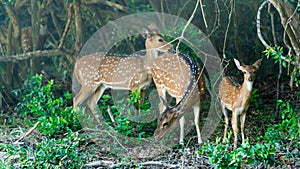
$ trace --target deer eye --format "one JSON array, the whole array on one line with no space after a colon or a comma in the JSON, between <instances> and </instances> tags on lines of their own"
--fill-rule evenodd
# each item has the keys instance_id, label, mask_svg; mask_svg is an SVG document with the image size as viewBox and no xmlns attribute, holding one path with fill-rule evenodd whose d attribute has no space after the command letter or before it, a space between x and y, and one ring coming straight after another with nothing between
<instances>
[{"instance_id":1,"label":"deer eye","mask_svg":"<svg viewBox=\"0 0 300 169\"><path fill-rule=\"evenodd\" d=\"M163 39L159 38L161 39L158 39L159 42L163 42Z\"/></svg>"},{"instance_id":2,"label":"deer eye","mask_svg":"<svg viewBox=\"0 0 300 169\"><path fill-rule=\"evenodd\" d=\"M167 122L163 123L163 128L167 127L169 124L170 123Z\"/></svg>"},{"instance_id":3,"label":"deer eye","mask_svg":"<svg viewBox=\"0 0 300 169\"><path fill-rule=\"evenodd\" d=\"M243 74L246 74L246 71L243 71Z\"/></svg>"}]
</instances>

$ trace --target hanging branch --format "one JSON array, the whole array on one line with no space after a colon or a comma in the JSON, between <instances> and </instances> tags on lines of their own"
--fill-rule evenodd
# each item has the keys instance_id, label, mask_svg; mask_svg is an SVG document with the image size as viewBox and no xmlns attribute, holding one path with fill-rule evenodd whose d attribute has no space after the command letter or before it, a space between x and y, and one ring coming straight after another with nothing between
<instances>
[{"instance_id":1,"label":"hanging branch","mask_svg":"<svg viewBox=\"0 0 300 169\"><path fill-rule=\"evenodd\" d=\"M201 10L204 23L206 28L208 28L207 22L205 17L205 13L203 7L202 0L200 0L200 6Z\"/></svg>"},{"instance_id":2,"label":"hanging branch","mask_svg":"<svg viewBox=\"0 0 300 169\"><path fill-rule=\"evenodd\" d=\"M225 53L226 46L228 33L229 32L229 28L231 23L232 14L234 9L234 3L233 1L235 0L231 0L230 3L231 4L231 8L228 18L228 23L226 28L225 35L224 39L222 52L223 54L223 58L224 60L226 56Z\"/></svg>"},{"instance_id":3,"label":"hanging branch","mask_svg":"<svg viewBox=\"0 0 300 169\"><path fill-rule=\"evenodd\" d=\"M257 17L256 21L257 25L257 33L258 37L262 43L266 48L271 50L273 51L275 50L271 48L269 44L265 41L261 33L260 23L261 17L261 11L266 4L269 3L269 0L265 0L260 6L257 13ZM286 57L282 55L281 54L281 59L288 63L300 68L300 63L294 62L296 61L291 61Z\"/></svg>"}]
</instances>

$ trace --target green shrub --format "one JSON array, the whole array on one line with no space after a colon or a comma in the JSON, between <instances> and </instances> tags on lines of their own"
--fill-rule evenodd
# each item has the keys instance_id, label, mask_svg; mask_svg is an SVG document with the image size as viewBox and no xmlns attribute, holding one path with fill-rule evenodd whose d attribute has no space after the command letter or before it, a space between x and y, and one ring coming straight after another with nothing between
<instances>
[{"instance_id":1,"label":"green shrub","mask_svg":"<svg viewBox=\"0 0 300 169\"><path fill-rule=\"evenodd\" d=\"M52 91L54 82L55 81L51 80L44 84L42 75L35 75L25 81L22 88L14 91L17 96L21 96L21 100L18 104L16 108L22 116L27 117L25 122L29 125L32 125L38 121L41 122L37 129L42 133L49 135L60 134L65 133L68 128L75 130L81 128L74 112L73 108L67 105L67 101L71 99L72 97L70 93L66 92L63 97L56 97Z\"/></svg>"},{"instance_id":2,"label":"green shrub","mask_svg":"<svg viewBox=\"0 0 300 169\"><path fill-rule=\"evenodd\" d=\"M5 151L7 156L7 160L2 162L6 168L15 167L14 165L18 164L21 168L79 168L83 168L83 166L90 158L90 154L87 152L83 152L79 151L79 146L80 138L78 137L78 133L73 133L70 131L68 135L64 138L44 140L38 143L33 147L28 146L24 147L19 146L10 144L6 145L0 145L0 150Z\"/></svg>"},{"instance_id":3,"label":"green shrub","mask_svg":"<svg viewBox=\"0 0 300 169\"><path fill-rule=\"evenodd\" d=\"M209 157L209 163L215 165L215 168L228 168L232 169L245 167L246 166L254 166L260 164L264 164L262 165L267 166L274 161L275 154L275 150L274 147L272 147L270 143L250 145L248 141L247 141L239 147L238 148L231 151L231 149L228 140L227 140L226 144L222 144L220 140L222 139L218 138L217 138L215 143L205 142L204 144L197 153L204 154Z\"/></svg>"},{"instance_id":4,"label":"green shrub","mask_svg":"<svg viewBox=\"0 0 300 169\"><path fill-rule=\"evenodd\" d=\"M276 145L276 149L279 151L285 151L287 156L291 155L292 150L296 148L299 148L300 144L299 140L300 136L300 131L299 122L300 120L299 107L298 110L292 107L289 102L279 100L279 106L281 110L281 122L277 124L270 125L267 130L265 134L262 138L263 139ZM300 153L296 154L295 154L298 158L300 157Z\"/></svg>"},{"instance_id":5,"label":"green shrub","mask_svg":"<svg viewBox=\"0 0 300 169\"><path fill-rule=\"evenodd\" d=\"M111 105L109 104L111 97L107 95L103 95L103 97L101 98L99 107L100 111L105 119L107 121L109 125L113 126L114 130L119 133L120 133L125 136L142 138L151 137L155 128L156 124L156 120L152 123L139 123L131 121L129 117L132 113L138 109L140 110L140 113L136 116L142 116L148 114L146 113L151 113L150 108L150 103L147 99L142 107L139 103L141 99L140 95L140 91L137 90L130 93L129 97L124 99L125 100L119 100L117 101L117 105ZM109 106L112 114L113 114L115 121L115 123L113 124L107 112L108 106ZM126 113L119 112L118 110L122 110L122 108L118 109L118 106L119 105L125 106L124 105L125 103L127 109L125 109Z\"/></svg>"}]
</instances>

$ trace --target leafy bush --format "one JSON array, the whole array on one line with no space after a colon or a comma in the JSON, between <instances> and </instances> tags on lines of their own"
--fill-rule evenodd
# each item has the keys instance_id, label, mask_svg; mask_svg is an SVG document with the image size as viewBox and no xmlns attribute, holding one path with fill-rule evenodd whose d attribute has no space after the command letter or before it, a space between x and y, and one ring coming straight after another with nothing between
<instances>
[{"instance_id":1,"label":"leafy bush","mask_svg":"<svg viewBox=\"0 0 300 169\"><path fill-rule=\"evenodd\" d=\"M281 123L270 125L262 139L266 140L276 145L277 150L283 150L287 152L288 156L290 151L291 153L293 149L298 148L299 148L300 128L299 126L300 116L297 109L296 110L287 102L280 100L278 100L281 111ZM284 150L284 149L288 148L288 151ZM298 154L298 159L300 156L298 152ZM285 146L288 144L290 146Z\"/></svg>"},{"instance_id":2,"label":"leafy bush","mask_svg":"<svg viewBox=\"0 0 300 169\"><path fill-rule=\"evenodd\" d=\"M125 103L127 109L124 111L129 111L125 114L122 113L117 110L122 110L122 108L118 109L117 105L109 105L109 100L110 102L111 97L107 95L103 95L102 100L101 98L100 103L99 107L101 113L102 112L105 119L111 126L113 126L115 131L125 136L143 138L152 136L154 129L156 125L156 121L152 123L138 123L131 121L127 114L131 114L134 111L140 110L139 114L136 116L142 116L148 113L152 113L150 111L150 103L147 99L142 107L140 103L139 102L141 99L140 95L140 91L136 90L136 91L131 92L128 98L127 99L127 103L125 102L126 100L118 100L118 104L122 104L123 107ZM107 112L108 107L108 105L114 117L115 121L113 124Z\"/></svg>"},{"instance_id":3,"label":"leafy bush","mask_svg":"<svg viewBox=\"0 0 300 169\"><path fill-rule=\"evenodd\" d=\"M42 122L38 127L39 131L44 134L50 135L65 133L68 128L75 130L77 130L80 126L72 107L68 107L67 101L72 98L70 93L66 92L63 97L58 97L54 95L52 91L54 82L52 79L45 84L43 84L43 75L35 75L25 81L22 88L14 91L16 95L22 97L16 108L22 116L29 116L33 118L29 119L27 117L26 124L32 125L38 121Z\"/></svg>"},{"instance_id":4,"label":"leafy bush","mask_svg":"<svg viewBox=\"0 0 300 169\"><path fill-rule=\"evenodd\" d=\"M229 143L227 138L227 140L226 144L222 144L220 140L222 139L218 138L217 138L215 143L206 142L200 149L197 153L204 154L209 157L209 163L214 164L216 169L217 168L242 168L242 167L247 165L254 166L260 164L264 164L262 165L267 166L274 161L275 151L274 147L272 147L270 143L250 145L248 141L232 151L229 149L231 149ZM232 134L229 134L229 139L231 135Z\"/></svg>"},{"instance_id":5,"label":"leafy bush","mask_svg":"<svg viewBox=\"0 0 300 169\"><path fill-rule=\"evenodd\" d=\"M84 164L89 160L90 156L87 152L82 152L78 150L79 146L80 138L78 137L78 133L74 133L70 132L65 138L43 140L35 145L37 146L31 147L30 146L22 147L12 144L4 145L0 145L0 150L6 152L6 161L0 162L4 166L7 168L12 167L17 167L14 165L19 165L19 167L24 168L83 168L83 164Z\"/></svg>"}]
</instances>

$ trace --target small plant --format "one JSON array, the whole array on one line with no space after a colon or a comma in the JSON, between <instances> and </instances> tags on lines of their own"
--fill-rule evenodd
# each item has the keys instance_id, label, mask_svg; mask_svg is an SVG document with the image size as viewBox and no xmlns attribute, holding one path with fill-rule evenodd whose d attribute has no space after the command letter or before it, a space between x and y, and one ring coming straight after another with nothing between
<instances>
[{"instance_id":1,"label":"small plant","mask_svg":"<svg viewBox=\"0 0 300 169\"><path fill-rule=\"evenodd\" d=\"M73 108L67 105L67 100L72 98L71 93L65 92L63 97L58 97L54 95L52 91L54 83L53 79L44 84L42 75L35 75L25 81L22 88L14 91L17 96L21 96L21 100L16 108L22 116L30 116L31 118L26 120L27 125L32 125L38 121L42 123L38 126L38 130L42 133L50 136L56 134L60 134L65 133L68 128L75 130L81 128L74 112Z\"/></svg>"},{"instance_id":2,"label":"small plant","mask_svg":"<svg viewBox=\"0 0 300 169\"><path fill-rule=\"evenodd\" d=\"M250 102L252 105L253 103L256 109L260 107L261 104L262 106L263 102L260 100L259 99L260 96L257 89L253 89L252 94L251 92Z\"/></svg>"},{"instance_id":3,"label":"small plant","mask_svg":"<svg viewBox=\"0 0 300 169\"><path fill-rule=\"evenodd\" d=\"M118 104L126 104L126 108L129 108L123 110L122 108L118 109L119 108L115 105L111 105L109 104L110 100L111 99L109 95L105 95L101 98L99 108L106 121L112 126L113 126L115 131L122 134L122 135L132 137L139 138L143 138L152 136L153 133L146 131L150 128L155 125L146 123L139 123L132 121L131 120L128 116L133 116L132 112L138 110L136 109L140 109L140 113L136 116L142 115L141 116L147 113L151 113L150 110L150 102L147 100L145 101L144 106L141 106L139 102L141 99L140 95L140 91L136 90L132 92L131 92L129 96L129 98L127 98L127 104L125 100L117 100ZM112 123L111 118L108 114L107 112L108 108L109 105L110 110L113 115L115 122L116 123ZM128 111L130 111L125 113L123 112L119 112L119 110ZM153 128L154 131L154 127Z\"/></svg>"}]
</instances>

